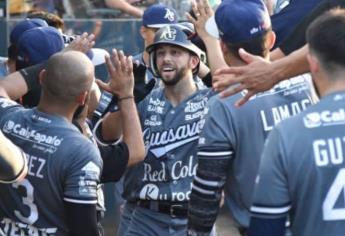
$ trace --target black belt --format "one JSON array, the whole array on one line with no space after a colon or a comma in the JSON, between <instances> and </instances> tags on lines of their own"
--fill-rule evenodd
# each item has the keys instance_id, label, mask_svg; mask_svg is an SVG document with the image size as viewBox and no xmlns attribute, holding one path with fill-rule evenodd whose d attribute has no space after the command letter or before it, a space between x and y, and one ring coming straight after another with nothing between
<instances>
[{"instance_id":1,"label":"black belt","mask_svg":"<svg viewBox=\"0 0 345 236\"><path fill-rule=\"evenodd\" d=\"M143 200L139 200L135 202L133 202L133 203L138 206L158 212L169 215L174 218L186 218L188 214L188 202L181 202L155 201Z\"/></svg>"}]
</instances>

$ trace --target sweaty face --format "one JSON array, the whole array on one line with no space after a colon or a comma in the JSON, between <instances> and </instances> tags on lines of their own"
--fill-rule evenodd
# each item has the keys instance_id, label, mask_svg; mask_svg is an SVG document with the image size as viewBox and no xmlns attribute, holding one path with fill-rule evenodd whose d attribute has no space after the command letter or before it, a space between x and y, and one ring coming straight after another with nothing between
<instances>
[{"instance_id":1,"label":"sweaty face","mask_svg":"<svg viewBox=\"0 0 345 236\"><path fill-rule=\"evenodd\" d=\"M160 75L163 82L166 86L172 86L176 84L184 77L185 77L188 72L192 73L192 69L190 63L191 56L189 52L181 47L170 45L161 45L156 50L156 64L158 71L159 75Z\"/></svg>"}]
</instances>

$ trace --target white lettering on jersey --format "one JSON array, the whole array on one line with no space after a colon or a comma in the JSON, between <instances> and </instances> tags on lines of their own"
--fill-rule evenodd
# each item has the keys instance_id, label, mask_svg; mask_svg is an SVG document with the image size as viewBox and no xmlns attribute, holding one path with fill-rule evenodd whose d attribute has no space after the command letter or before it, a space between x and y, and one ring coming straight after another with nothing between
<instances>
[{"instance_id":1,"label":"white lettering on jersey","mask_svg":"<svg viewBox=\"0 0 345 236\"><path fill-rule=\"evenodd\" d=\"M56 235L57 228L37 228L32 225L30 225L20 222L15 222L10 219L6 218L3 218L1 222L1 228L5 234L6 235L32 235L51 236Z\"/></svg>"},{"instance_id":2,"label":"white lettering on jersey","mask_svg":"<svg viewBox=\"0 0 345 236\"><path fill-rule=\"evenodd\" d=\"M84 171L84 175L80 176L79 179L78 183L79 187L79 194L88 196L91 195L96 195L97 193L97 181L99 180L100 172L101 172L100 167L95 164L94 162L90 161L80 170Z\"/></svg>"},{"instance_id":3,"label":"white lettering on jersey","mask_svg":"<svg viewBox=\"0 0 345 236\"><path fill-rule=\"evenodd\" d=\"M139 198L145 200L167 200L175 202L176 201L182 202L184 201L188 201L190 198L191 190L190 190L186 192L172 192L168 200L168 193L160 193L160 191L157 185L153 184L147 184L141 189L140 193Z\"/></svg>"},{"instance_id":4,"label":"white lettering on jersey","mask_svg":"<svg viewBox=\"0 0 345 236\"><path fill-rule=\"evenodd\" d=\"M166 169L166 165L164 162L160 162L160 167L162 167L158 170L153 170L151 165L148 163L144 163L144 175L142 179L142 181L158 182L165 182L169 179L171 178L174 182L181 179L195 176L197 167L197 166L196 162L194 165L193 161L194 157L190 156L187 166L186 164L185 166L181 160L177 161L173 164L171 168L167 168ZM169 173L166 172L170 169ZM168 174L170 178L168 178L167 174Z\"/></svg>"},{"instance_id":5,"label":"white lettering on jersey","mask_svg":"<svg viewBox=\"0 0 345 236\"><path fill-rule=\"evenodd\" d=\"M3 132L9 134L11 134L19 138L36 143L40 144L44 144L49 146L58 147L62 143L63 139L56 136L52 136L40 133L37 131L28 127L22 127L22 125L14 122L15 121L10 120L5 123L5 124L3 128Z\"/></svg>"},{"instance_id":6,"label":"white lettering on jersey","mask_svg":"<svg viewBox=\"0 0 345 236\"><path fill-rule=\"evenodd\" d=\"M140 195L140 199L153 200L158 200L159 196L159 189L156 185L152 184L148 184L144 186L140 192L139 197Z\"/></svg>"},{"instance_id":7,"label":"white lettering on jersey","mask_svg":"<svg viewBox=\"0 0 345 236\"><path fill-rule=\"evenodd\" d=\"M306 128L316 128L322 126L341 125L345 124L345 109L342 108L334 112L327 110L320 112L315 112L309 113L303 118L304 124Z\"/></svg>"},{"instance_id":8,"label":"white lettering on jersey","mask_svg":"<svg viewBox=\"0 0 345 236\"><path fill-rule=\"evenodd\" d=\"M145 142L146 150L150 151L158 158L162 157L168 152L181 146L192 141L197 140L205 121L204 120L200 120L190 124L186 124L179 126L175 129L171 128L171 129L158 132L151 132L150 128L146 128L143 132L144 142Z\"/></svg>"},{"instance_id":9,"label":"white lettering on jersey","mask_svg":"<svg viewBox=\"0 0 345 236\"><path fill-rule=\"evenodd\" d=\"M271 89L265 92L260 93L251 97L250 100L279 93L283 93L284 96L292 95L293 94L302 92L300 91L305 91L310 90L311 81L311 77L309 74L305 74L300 76L294 77L288 80L285 80L277 84ZM248 92L247 91L243 92L242 93L242 97L243 96Z\"/></svg>"},{"instance_id":10,"label":"white lettering on jersey","mask_svg":"<svg viewBox=\"0 0 345 236\"><path fill-rule=\"evenodd\" d=\"M300 101L287 104L280 106L274 107L273 106L269 112L267 111L261 110L260 113L261 118L263 125L265 131L269 131L273 129L273 127L283 120L290 117L295 115L306 109L308 105L312 105L311 104L310 100L306 99L304 99Z\"/></svg>"},{"instance_id":11,"label":"white lettering on jersey","mask_svg":"<svg viewBox=\"0 0 345 236\"><path fill-rule=\"evenodd\" d=\"M196 112L200 110L203 110L205 107L209 99L207 98L209 97L204 97L201 101L195 102L190 102L192 101L187 102L186 106L184 111L187 113L191 113Z\"/></svg>"},{"instance_id":12,"label":"white lettering on jersey","mask_svg":"<svg viewBox=\"0 0 345 236\"><path fill-rule=\"evenodd\" d=\"M43 178L44 178L42 171L45 166L46 162L46 160L41 158L37 157L27 154L26 154L28 166L28 175L37 177L42 179Z\"/></svg>"},{"instance_id":13,"label":"white lettering on jersey","mask_svg":"<svg viewBox=\"0 0 345 236\"><path fill-rule=\"evenodd\" d=\"M335 137L337 138L321 139L315 140L313 143L313 149L315 162L317 166L326 166L330 164L337 165L342 164L344 160L344 155L343 155L345 147L345 137Z\"/></svg>"}]
</instances>

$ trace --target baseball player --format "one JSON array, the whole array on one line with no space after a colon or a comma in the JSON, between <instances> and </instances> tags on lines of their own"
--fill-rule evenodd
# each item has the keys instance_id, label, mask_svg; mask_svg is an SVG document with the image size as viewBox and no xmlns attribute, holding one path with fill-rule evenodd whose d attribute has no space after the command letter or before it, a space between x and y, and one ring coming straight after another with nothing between
<instances>
[{"instance_id":1,"label":"baseball player","mask_svg":"<svg viewBox=\"0 0 345 236\"><path fill-rule=\"evenodd\" d=\"M344 159L345 137L345 87L344 42L345 11L338 9L327 13L316 19L309 27L307 31L307 40L309 49L308 60L315 84L321 98L320 102L298 115L281 123L270 133L264 150L252 206L251 210L253 214L250 225L248 235L252 236L257 235L284 235L286 216L290 216L292 235L304 236L309 235L327 236L332 235L337 236L344 235L345 225L344 191L345 167Z\"/></svg>"},{"instance_id":2,"label":"baseball player","mask_svg":"<svg viewBox=\"0 0 345 236\"><path fill-rule=\"evenodd\" d=\"M162 4L153 4L147 8L144 12L142 19L142 25L140 28L140 36L144 39L145 49L149 45L153 43L154 37L156 32L162 27L169 24L176 24L178 21L177 16L175 10L166 6ZM144 51L134 56L133 60L139 62L138 67L144 67L146 72L145 78L146 82L147 82L154 78L154 77L150 71L146 69L149 63L149 56L148 52ZM133 69L137 70L140 68L135 68ZM136 70L134 73L136 74Z\"/></svg>"},{"instance_id":3,"label":"baseball player","mask_svg":"<svg viewBox=\"0 0 345 236\"><path fill-rule=\"evenodd\" d=\"M26 176L27 172L26 158L24 153L20 149L4 136L0 130L0 182L5 183L13 183L18 181L22 179Z\"/></svg>"},{"instance_id":4,"label":"baseball player","mask_svg":"<svg viewBox=\"0 0 345 236\"><path fill-rule=\"evenodd\" d=\"M86 56L78 52L67 52L52 56L48 62L45 71L39 73L43 91L38 107L33 109L25 109L8 98L17 99L34 85L38 83L37 79L33 81L17 80L0 80L0 127L4 134L15 144L21 148L27 157L28 172L27 176L23 181L10 185L0 184L0 227L6 235L98 235L96 211L97 189L102 168L102 161L96 146L85 138L71 123L73 115L78 106L84 103L92 84L94 73L92 64Z\"/></svg>"},{"instance_id":5,"label":"baseball player","mask_svg":"<svg viewBox=\"0 0 345 236\"><path fill-rule=\"evenodd\" d=\"M150 66L155 76L159 77L165 86L153 90L143 101L138 104L138 110L142 126L147 155L144 161L128 169L124 181L124 197L127 201L120 224L118 235L186 235L187 215L187 210L191 184L196 168L196 144L203 122L201 118L205 104L213 93L209 90L198 87L193 78L193 74L197 74L201 51L188 40L187 36L179 27L172 25L161 28L156 34L153 43L146 48L150 55Z\"/></svg>"},{"instance_id":6,"label":"baseball player","mask_svg":"<svg viewBox=\"0 0 345 236\"><path fill-rule=\"evenodd\" d=\"M225 188L225 201L235 222L235 226L241 234L244 234L249 225L249 213L260 157L266 136L277 123L300 112L312 103L309 77L301 76L302 77L291 78L288 82L279 84L271 90L257 95L245 106L239 109L232 105L242 94L223 99L218 96L213 97L206 106L205 124L199 138L198 153L198 166L194 180L190 200L188 230L188 235L208 235L216 219L223 188ZM242 1L230 0L223 1L216 11L215 16L206 23L206 31L210 33L219 32L221 48L227 64L236 66L244 63L237 54L240 47L269 60L269 51L274 43L275 36L271 28L270 18L266 7L262 1ZM200 18L205 12L206 4L197 6L198 11L195 15ZM208 58L215 58L214 54Z\"/></svg>"},{"instance_id":7,"label":"baseball player","mask_svg":"<svg viewBox=\"0 0 345 236\"><path fill-rule=\"evenodd\" d=\"M153 4L145 10L142 19L142 25L140 28L140 34L144 41L145 47L153 43L155 33L162 27L169 24L174 24L178 23L175 9L169 8L162 4ZM149 54L144 50L143 52L133 56L133 71L135 79L134 95L137 103L141 101L153 88L156 84L157 87L156 79L149 68ZM101 119L108 111L113 112L118 111L117 103L117 99L112 97L112 94L103 90L99 104L94 113L92 121L95 125L94 131L96 132L100 129ZM98 140L99 143L105 144L109 141L105 133L101 140ZM102 136L95 135L96 138Z\"/></svg>"}]
</instances>

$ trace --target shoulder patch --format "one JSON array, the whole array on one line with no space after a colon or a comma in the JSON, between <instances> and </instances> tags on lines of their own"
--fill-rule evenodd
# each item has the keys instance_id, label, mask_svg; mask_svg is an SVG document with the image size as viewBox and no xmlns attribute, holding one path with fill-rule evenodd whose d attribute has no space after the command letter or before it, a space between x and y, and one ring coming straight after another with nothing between
<instances>
[{"instance_id":1,"label":"shoulder patch","mask_svg":"<svg viewBox=\"0 0 345 236\"><path fill-rule=\"evenodd\" d=\"M98 174L100 174L100 168L93 162L91 161L87 163L81 170L85 171L86 172L94 172Z\"/></svg>"}]
</instances>

